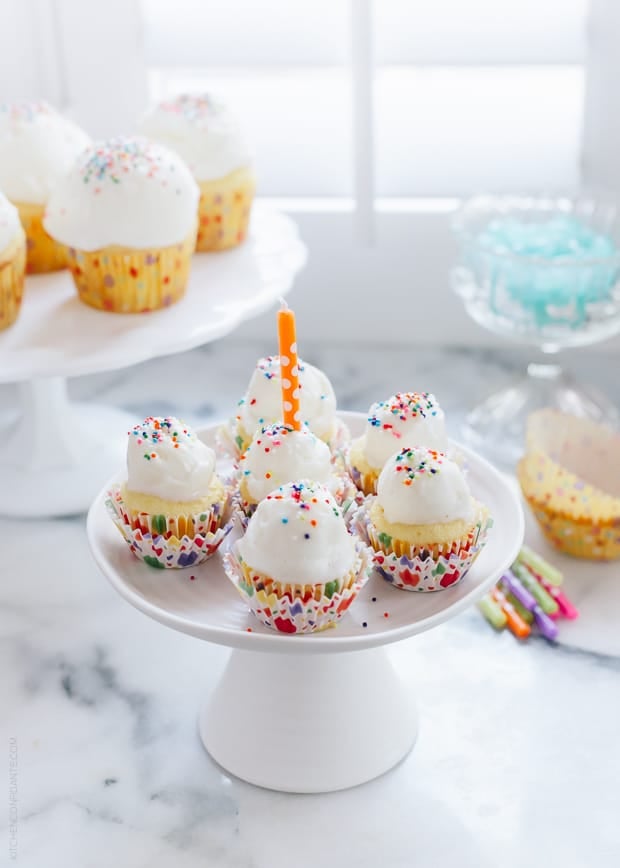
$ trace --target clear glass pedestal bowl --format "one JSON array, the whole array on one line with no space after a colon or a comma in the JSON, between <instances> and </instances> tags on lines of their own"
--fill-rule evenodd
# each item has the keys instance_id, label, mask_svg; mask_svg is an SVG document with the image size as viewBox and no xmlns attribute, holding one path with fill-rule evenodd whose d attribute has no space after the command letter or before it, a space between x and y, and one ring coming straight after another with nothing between
<instances>
[{"instance_id":1,"label":"clear glass pedestal bowl","mask_svg":"<svg viewBox=\"0 0 620 868\"><path fill-rule=\"evenodd\" d=\"M504 467L512 467L523 452L526 419L531 411L550 406L617 427L620 421L618 410L595 386L582 385L562 370L559 360L561 351L593 344L620 333L620 213L617 201L607 196L584 196L567 197L478 196L464 203L452 221L460 249L460 260L452 274L452 287L462 299L469 315L483 327L508 339L537 348L536 359L529 364L523 377L511 386L491 396L468 414L462 435L465 440Z\"/></svg>"}]
</instances>

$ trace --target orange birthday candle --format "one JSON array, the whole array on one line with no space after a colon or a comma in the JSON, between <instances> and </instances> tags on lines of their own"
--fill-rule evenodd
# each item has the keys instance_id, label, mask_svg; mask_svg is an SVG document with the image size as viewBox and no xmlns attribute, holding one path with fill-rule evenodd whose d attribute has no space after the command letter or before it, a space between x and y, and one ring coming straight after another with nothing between
<instances>
[{"instance_id":1,"label":"orange birthday candle","mask_svg":"<svg viewBox=\"0 0 620 868\"><path fill-rule=\"evenodd\" d=\"M288 308L284 301L278 313L278 329L281 376L283 419L284 424L296 430L301 430L299 369L297 353L296 330L296 324L294 312Z\"/></svg>"}]
</instances>

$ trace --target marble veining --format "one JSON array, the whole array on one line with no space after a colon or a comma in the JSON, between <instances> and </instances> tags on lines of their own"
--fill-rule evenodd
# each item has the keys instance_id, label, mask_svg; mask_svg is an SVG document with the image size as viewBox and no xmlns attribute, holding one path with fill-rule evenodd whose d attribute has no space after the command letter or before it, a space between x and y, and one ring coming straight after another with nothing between
<instances>
[{"instance_id":1,"label":"marble veining","mask_svg":"<svg viewBox=\"0 0 620 868\"><path fill-rule=\"evenodd\" d=\"M396 770L361 788L324 796L294 796L264 791L228 777L206 754L197 736L197 715L225 662L228 651L163 628L127 605L100 576L88 552L82 517L32 522L0 520L0 667L2 690L0 725L7 764L11 739L17 740L17 865L27 868L204 868L377 868L520 868L523 864L564 868L616 868L620 862L618 721L620 717L620 655L590 653L570 647L551 648L540 639L521 645L508 633L494 634L473 609L438 629L392 647L395 661L415 682L421 714L421 735L415 750ZM227 339L211 347L71 383L73 397L125 407L137 417L151 413L178 414L197 424L230 415L256 357L272 348ZM329 372L343 408L366 409L372 400L408 386L434 390L449 413L450 428L457 427L466 406L518 370L518 357L460 351L411 351L354 345L346 350L334 346L310 347L305 356ZM9 855L7 809L0 813L1 865ZM15 397L15 389L3 387L0 400L6 411ZM620 387L608 370L606 385L617 401ZM592 360L580 372L591 377L604 367Z\"/></svg>"}]
</instances>

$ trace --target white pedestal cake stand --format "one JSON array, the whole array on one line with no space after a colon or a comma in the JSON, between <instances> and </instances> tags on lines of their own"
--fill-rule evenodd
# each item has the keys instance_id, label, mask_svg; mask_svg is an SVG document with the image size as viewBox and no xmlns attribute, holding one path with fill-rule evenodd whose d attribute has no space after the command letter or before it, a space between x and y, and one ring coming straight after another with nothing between
<instances>
[{"instance_id":1,"label":"white pedestal cake stand","mask_svg":"<svg viewBox=\"0 0 620 868\"><path fill-rule=\"evenodd\" d=\"M155 571L134 557L105 512L106 488L97 496L88 516L87 533L95 561L116 590L131 604L163 625L233 649L225 670L202 713L199 724L202 741L213 758L229 772L253 784L289 792L325 792L350 787L372 779L391 768L409 752L417 736L417 716L411 693L394 668L383 646L435 627L468 607L493 585L515 558L523 538L523 512L513 487L489 464L470 450L460 447L467 458L472 492L490 507L495 522L486 547L465 579L453 588L426 594L399 591L374 574L335 630L306 635L285 635L270 631L251 615L224 573L218 554L201 566L178 571ZM362 429L365 417L361 414L341 414L354 434ZM201 433L206 442L213 441L214 428Z\"/></svg>"},{"instance_id":2,"label":"white pedestal cake stand","mask_svg":"<svg viewBox=\"0 0 620 868\"><path fill-rule=\"evenodd\" d=\"M21 417L8 419L0 463L0 515L21 517L58 516L86 510L95 492L118 467L122 459L128 422L136 421L117 410L69 403L66 378L123 368L148 359L189 349L210 342L234 330L242 321L261 312L292 287L293 278L305 261L306 253L293 222L285 216L256 205L247 242L237 249L224 253L194 255L189 286L185 298L171 308L147 314L111 314L92 309L78 301L69 272L28 277L23 308L16 324L0 335L0 383L19 382L21 389Z\"/></svg>"}]
</instances>

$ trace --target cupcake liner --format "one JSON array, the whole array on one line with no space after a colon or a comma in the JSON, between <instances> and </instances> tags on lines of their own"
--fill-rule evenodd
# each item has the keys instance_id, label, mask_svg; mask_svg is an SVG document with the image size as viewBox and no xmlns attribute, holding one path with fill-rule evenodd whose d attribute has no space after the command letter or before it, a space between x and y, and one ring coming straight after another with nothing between
<instances>
[{"instance_id":1,"label":"cupcake liner","mask_svg":"<svg viewBox=\"0 0 620 868\"><path fill-rule=\"evenodd\" d=\"M351 521L352 530L373 549L373 567L380 576L395 587L405 591L428 592L440 591L453 586L463 579L486 543L488 531L494 523L485 509L474 527L467 536L455 541L450 545L433 545L426 547L413 546L403 541L395 540L377 531L370 518L367 500L355 513Z\"/></svg>"},{"instance_id":2,"label":"cupcake liner","mask_svg":"<svg viewBox=\"0 0 620 868\"><path fill-rule=\"evenodd\" d=\"M222 557L225 572L252 612L265 626L283 633L306 633L320 631L336 625L369 578L369 557L366 547L358 540L356 547L358 558L353 570L339 582L298 585L281 583L253 570L239 558L236 545Z\"/></svg>"},{"instance_id":3,"label":"cupcake liner","mask_svg":"<svg viewBox=\"0 0 620 868\"><path fill-rule=\"evenodd\" d=\"M364 495L375 495L379 474L374 471L367 472L362 470L352 463L350 457L350 449L345 450L345 459L348 472L357 490Z\"/></svg>"},{"instance_id":4,"label":"cupcake liner","mask_svg":"<svg viewBox=\"0 0 620 868\"><path fill-rule=\"evenodd\" d=\"M45 211L45 206L27 203L14 203L18 210L21 223L26 233L27 245L26 268L27 273L46 273L66 268L68 263L68 250L66 246L54 240L45 230L42 222Z\"/></svg>"},{"instance_id":5,"label":"cupcake liner","mask_svg":"<svg viewBox=\"0 0 620 868\"><path fill-rule=\"evenodd\" d=\"M200 192L198 219L198 231L196 241L196 250L200 252L225 250L234 247L243 242L246 236L255 189L255 181L252 171L246 167L235 171L223 178L210 181L199 182Z\"/></svg>"},{"instance_id":6,"label":"cupcake liner","mask_svg":"<svg viewBox=\"0 0 620 868\"><path fill-rule=\"evenodd\" d=\"M106 506L112 520L136 557L152 567L164 569L176 569L199 565L215 553L234 525L229 498L224 504L215 504L205 512L184 516L149 515L128 509L123 499L120 487L116 486L109 491Z\"/></svg>"},{"instance_id":7,"label":"cupcake liner","mask_svg":"<svg viewBox=\"0 0 620 868\"><path fill-rule=\"evenodd\" d=\"M148 250L135 250L130 248L114 246L91 252L80 251L73 248L68 248L68 262L80 299L89 306L106 311L122 313L143 313L170 306L183 297L188 281L195 236L193 232L181 243L167 247Z\"/></svg>"},{"instance_id":8,"label":"cupcake liner","mask_svg":"<svg viewBox=\"0 0 620 868\"><path fill-rule=\"evenodd\" d=\"M0 331L10 326L18 317L23 297L26 250L25 239L22 232L19 237L7 247L0 257Z\"/></svg>"},{"instance_id":9,"label":"cupcake liner","mask_svg":"<svg viewBox=\"0 0 620 868\"><path fill-rule=\"evenodd\" d=\"M620 433L595 422L551 409L534 412L528 419L526 433L527 453L518 466L518 476L522 491L547 539L558 549L572 556L597 560L612 560L620 557L620 439Z\"/></svg>"}]
</instances>

